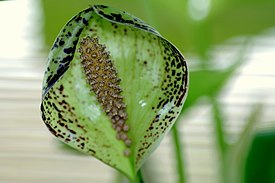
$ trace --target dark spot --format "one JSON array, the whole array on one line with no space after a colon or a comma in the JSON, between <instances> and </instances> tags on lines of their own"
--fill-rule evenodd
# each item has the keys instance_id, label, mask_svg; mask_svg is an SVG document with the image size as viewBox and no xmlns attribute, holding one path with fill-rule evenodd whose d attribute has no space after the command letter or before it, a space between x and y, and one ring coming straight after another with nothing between
<instances>
[{"instance_id":1,"label":"dark spot","mask_svg":"<svg viewBox=\"0 0 275 183\"><path fill-rule=\"evenodd\" d=\"M79 16L78 15L75 19L75 20L78 24L79 20L80 22L82 18Z\"/></svg>"},{"instance_id":2,"label":"dark spot","mask_svg":"<svg viewBox=\"0 0 275 183\"><path fill-rule=\"evenodd\" d=\"M88 21L84 18L83 17L82 21L84 25L87 25L88 23Z\"/></svg>"},{"instance_id":3,"label":"dark spot","mask_svg":"<svg viewBox=\"0 0 275 183\"><path fill-rule=\"evenodd\" d=\"M77 133L73 130L69 129L67 130L73 134L75 134Z\"/></svg>"},{"instance_id":4,"label":"dark spot","mask_svg":"<svg viewBox=\"0 0 275 183\"><path fill-rule=\"evenodd\" d=\"M63 92L64 88L63 84L62 86L61 84L59 90L61 92Z\"/></svg>"},{"instance_id":5,"label":"dark spot","mask_svg":"<svg viewBox=\"0 0 275 183\"><path fill-rule=\"evenodd\" d=\"M72 47L68 47L70 48L65 48L64 51L64 53L69 54L73 53L75 49Z\"/></svg>"},{"instance_id":6,"label":"dark spot","mask_svg":"<svg viewBox=\"0 0 275 183\"><path fill-rule=\"evenodd\" d=\"M56 103L52 103L52 104L56 111L58 111L60 113L62 111L59 110L55 104Z\"/></svg>"},{"instance_id":7,"label":"dark spot","mask_svg":"<svg viewBox=\"0 0 275 183\"><path fill-rule=\"evenodd\" d=\"M51 127L53 126L50 126L47 122L46 125L48 129L53 135L57 136L57 132L54 130L55 129Z\"/></svg>"},{"instance_id":8,"label":"dark spot","mask_svg":"<svg viewBox=\"0 0 275 183\"><path fill-rule=\"evenodd\" d=\"M177 69L180 69L182 65L181 66L181 62L178 62L177 65Z\"/></svg>"},{"instance_id":9,"label":"dark spot","mask_svg":"<svg viewBox=\"0 0 275 183\"><path fill-rule=\"evenodd\" d=\"M65 42L62 40L59 41L59 46L63 46Z\"/></svg>"},{"instance_id":10,"label":"dark spot","mask_svg":"<svg viewBox=\"0 0 275 183\"><path fill-rule=\"evenodd\" d=\"M172 70L172 76L175 76L176 71L174 70Z\"/></svg>"},{"instance_id":11,"label":"dark spot","mask_svg":"<svg viewBox=\"0 0 275 183\"><path fill-rule=\"evenodd\" d=\"M62 117L61 113L58 113L58 116L61 120Z\"/></svg>"}]
</instances>

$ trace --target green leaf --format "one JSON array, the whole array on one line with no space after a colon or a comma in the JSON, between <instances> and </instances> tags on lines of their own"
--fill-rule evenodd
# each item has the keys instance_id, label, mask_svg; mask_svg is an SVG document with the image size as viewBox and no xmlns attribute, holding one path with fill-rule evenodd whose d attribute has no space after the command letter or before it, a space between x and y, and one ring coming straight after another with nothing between
<instances>
[{"instance_id":1,"label":"green leaf","mask_svg":"<svg viewBox=\"0 0 275 183\"><path fill-rule=\"evenodd\" d=\"M207 70L191 71L190 74L190 78L191 84L189 88L189 94L187 99L185 103L185 108L182 109L185 110L195 104L195 103L200 97L205 96L214 96L218 94L221 90L223 87L231 77L234 72L238 67L240 63L235 63L237 64L234 64L229 68L225 70Z\"/></svg>"},{"instance_id":2,"label":"green leaf","mask_svg":"<svg viewBox=\"0 0 275 183\"><path fill-rule=\"evenodd\" d=\"M156 30L139 19L123 11L115 10L106 6L98 5L89 8L79 13L68 22L61 31L56 40L49 55L48 65L43 82L43 97L41 107L42 117L49 130L62 141L75 148L91 155L127 175L130 179L134 180L137 172L141 166L158 145L164 136L171 128L180 113L186 97L188 81L187 67L183 56L174 46L160 35Z\"/></svg>"},{"instance_id":3,"label":"green leaf","mask_svg":"<svg viewBox=\"0 0 275 183\"><path fill-rule=\"evenodd\" d=\"M246 54L246 50L248 43L249 42L245 41L242 48L240 50L237 54L236 58L231 66L223 70L205 70L191 71L190 74L190 78L191 84L189 87L189 94L184 107L181 114L183 114L187 109L191 107L196 103L198 99L204 96L213 97L217 96L221 91L223 88L227 83L234 73L244 61L244 57Z\"/></svg>"},{"instance_id":4,"label":"green leaf","mask_svg":"<svg viewBox=\"0 0 275 183\"><path fill-rule=\"evenodd\" d=\"M275 180L275 155L274 157L275 151L275 129L271 129L263 132L258 132L253 139L248 156L246 161L245 172L245 183L257 183L255 182L273 183Z\"/></svg>"},{"instance_id":5,"label":"green leaf","mask_svg":"<svg viewBox=\"0 0 275 183\"><path fill-rule=\"evenodd\" d=\"M242 131L239 138L235 143L231 144L227 143L227 147L223 153L222 165L223 175L224 181L229 183L232 182L240 183L243 182L244 178L244 170L246 165L250 166L249 164L245 165L246 160L253 137L255 135L256 127L259 125L260 119L262 115L263 110L263 106L262 104L258 104L254 106L253 106L252 110L251 110L249 115L245 121L247 122L245 127ZM255 172L252 173L255 175ZM234 159L234 161L231 160Z\"/></svg>"}]
</instances>

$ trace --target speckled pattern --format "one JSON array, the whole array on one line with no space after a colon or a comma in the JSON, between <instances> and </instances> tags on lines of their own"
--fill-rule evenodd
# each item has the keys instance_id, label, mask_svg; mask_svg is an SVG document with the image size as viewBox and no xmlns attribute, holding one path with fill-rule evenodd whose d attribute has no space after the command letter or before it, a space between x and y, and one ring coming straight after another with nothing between
<instances>
[{"instance_id":1,"label":"speckled pattern","mask_svg":"<svg viewBox=\"0 0 275 183\"><path fill-rule=\"evenodd\" d=\"M109 7L102 5L96 5L95 7L94 5L94 9L98 14L98 15L102 16L102 17L107 19L116 23L126 24L133 27L142 29L148 31L157 35L160 35L156 30L138 18L133 16L128 13L124 11L119 11L114 9L110 9Z\"/></svg>"},{"instance_id":2,"label":"speckled pattern","mask_svg":"<svg viewBox=\"0 0 275 183\"><path fill-rule=\"evenodd\" d=\"M50 90L48 94L45 97L44 101L41 106L42 116L43 120L46 124L50 132L57 137L64 140L66 142L74 141L77 147L83 150L88 139L86 137L79 135L79 137L75 136L77 132L73 129L75 129L74 125L76 125L78 130L81 129L82 133L88 133L85 127L79 123L79 119L75 113L75 108L70 105L66 100L69 96L64 93L64 87L61 83L55 90ZM96 152L91 148L88 149L91 155L95 155ZM52 120L56 121L57 125L53 125ZM58 118L51 118L48 116L58 116Z\"/></svg>"},{"instance_id":3,"label":"speckled pattern","mask_svg":"<svg viewBox=\"0 0 275 183\"><path fill-rule=\"evenodd\" d=\"M136 172L158 145L164 136L171 128L180 112L185 100L188 86L188 72L185 60L181 53L168 41L164 38L154 29L139 19L123 11L119 11L102 5L97 5L81 12L70 20L65 26L57 38L49 55L49 61L43 84L43 97L41 108L43 120L50 131L62 141L79 150L94 156L109 165L125 173L128 177L133 178Z\"/></svg>"},{"instance_id":4,"label":"speckled pattern","mask_svg":"<svg viewBox=\"0 0 275 183\"><path fill-rule=\"evenodd\" d=\"M81 12L70 20L63 28L57 37L53 45L50 53L48 57L48 65L46 70L45 73L43 85L43 97L46 93L54 84L64 73L68 68L70 63L73 58L77 43L80 35L84 27L88 24L88 20L93 17L92 16L92 8L89 8Z\"/></svg>"},{"instance_id":5,"label":"speckled pattern","mask_svg":"<svg viewBox=\"0 0 275 183\"><path fill-rule=\"evenodd\" d=\"M186 96L188 80L187 67L186 63L183 56L181 54L175 47L165 40L161 39L162 49L162 55L165 62L165 74L164 79L161 85L161 91L165 94L161 97L158 97L158 102L151 108L152 113L156 113L155 117L149 124L149 126L144 135L139 141L140 145L138 149L136 163L137 167L141 166L144 160L142 159L145 154L149 151L147 151L156 141L160 141L159 137L167 132L171 128L180 112L182 106L185 100Z\"/></svg>"},{"instance_id":6,"label":"speckled pattern","mask_svg":"<svg viewBox=\"0 0 275 183\"><path fill-rule=\"evenodd\" d=\"M85 86L86 80L76 78L84 78L82 74L81 66L71 63L71 65L61 78L55 83L45 96L41 104L42 118L50 132L63 142L81 151L93 156L111 166L119 169L125 172L127 169L131 170L131 166L129 160L123 155L123 151L125 148L125 144L119 140L114 141L112 140L116 135L115 131L111 131L112 127L111 123L108 122L108 118L97 103L96 96L91 93L89 88L84 87L80 90L77 85ZM110 133L105 133L106 128ZM128 175L132 177L134 175L129 174L128 170ZM91 104L95 105L91 108Z\"/></svg>"}]
</instances>

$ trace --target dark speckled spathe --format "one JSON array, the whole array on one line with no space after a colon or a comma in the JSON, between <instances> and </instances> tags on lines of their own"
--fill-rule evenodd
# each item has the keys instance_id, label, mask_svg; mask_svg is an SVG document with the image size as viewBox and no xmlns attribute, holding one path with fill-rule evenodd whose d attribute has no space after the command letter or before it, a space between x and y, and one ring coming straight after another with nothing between
<instances>
[{"instance_id":1,"label":"dark speckled spathe","mask_svg":"<svg viewBox=\"0 0 275 183\"><path fill-rule=\"evenodd\" d=\"M133 26L137 28L139 28L152 33L156 35L160 35L156 30L147 24L146 24L141 20L135 17L134 18L126 12L124 10L123 13L125 15L127 15L132 18L130 18L128 19L124 17L119 13L107 13L103 10L108 8L109 7L102 5L96 5L93 7L96 12L101 16L111 21L113 21L117 23L126 24Z\"/></svg>"},{"instance_id":2,"label":"dark speckled spathe","mask_svg":"<svg viewBox=\"0 0 275 183\"><path fill-rule=\"evenodd\" d=\"M132 176L132 172L128 170L127 164L130 159L135 171L142 165L174 123L183 105L187 91L188 77L186 62L180 52L154 29L139 19L123 11L119 11L105 6L94 6L81 12L68 22L58 36L49 56L49 62L43 83L43 101L41 105L42 118L50 131L61 140L79 150L95 156L100 160ZM115 45L124 43L131 45L131 41L126 39L135 34L135 40L130 49L131 56L135 56L136 60L131 58L132 62L125 62L129 59L124 56L122 62L119 55L113 54L128 52L128 47L122 46L120 50L112 50ZM132 97L137 90L141 90L136 97ZM140 105L140 101L145 101L145 107ZM125 67L131 68L130 72L126 71ZM115 42L119 37L120 43ZM140 87L146 84L144 88ZM105 31L109 31L107 35Z\"/></svg>"},{"instance_id":3,"label":"dark speckled spathe","mask_svg":"<svg viewBox=\"0 0 275 183\"><path fill-rule=\"evenodd\" d=\"M163 109L167 108L166 105L172 102L175 104L168 110L169 112L165 115L160 118L160 114L157 114L153 120L151 121L150 125L140 142L142 145L138 150L137 159L136 163L138 164L140 160L146 154L146 150L159 138L160 134L165 132L171 125L175 120L179 113L174 111L173 111L175 107L179 107L183 105L186 95L188 88L188 79L187 64L184 58L180 52L172 45L165 40L166 39L161 39L161 43L164 45L163 56L165 63L165 76L161 88L165 96L164 98L159 97L159 102L156 107L153 108L153 111L160 111ZM152 139L152 141L147 141L148 137ZM174 83L170 82L174 79Z\"/></svg>"},{"instance_id":4,"label":"dark speckled spathe","mask_svg":"<svg viewBox=\"0 0 275 183\"><path fill-rule=\"evenodd\" d=\"M55 68L57 69L55 70L51 70L49 74L48 72L48 68L45 73L47 83L46 81L43 86L43 94L41 95L45 96L45 95L48 91L54 84L66 71L67 70L74 55L77 43L80 35L84 27L88 24L88 20L86 19L84 15L87 14L91 14L92 8L89 8L81 12L70 20L64 27L55 41L51 49L53 53L59 52L59 50L65 53L63 57L57 57L49 58L49 62L53 63L51 64L56 64ZM74 22L78 22L73 32L70 31ZM70 37L71 37L73 41L69 43L68 42L68 41ZM92 17L90 16L86 16L90 18Z\"/></svg>"}]
</instances>

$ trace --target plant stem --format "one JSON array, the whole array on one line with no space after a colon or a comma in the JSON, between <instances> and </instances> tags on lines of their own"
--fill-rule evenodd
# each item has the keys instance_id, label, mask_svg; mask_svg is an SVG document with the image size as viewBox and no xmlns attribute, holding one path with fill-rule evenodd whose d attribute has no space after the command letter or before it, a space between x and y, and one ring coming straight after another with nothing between
<instances>
[{"instance_id":1,"label":"plant stem","mask_svg":"<svg viewBox=\"0 0 275 183\"><path fill-rule=\"evenodd\" d=\"M222 113L220 109L220 106L217 100L212 96L210 99L211 99L213 113L214 123L214 127L216 136L217 146L219 151L220 161L220 167L221 181L225 183L228 183L227 175L228 173L227 159L228 149L228 145L225 139L225 134L223 126L224 119L223 118Z\"/></svg>"},{"instance_id":2,"label":"plant stem","mask_svg":"<svg viewBox=\"0 0 275 183\"><path fill-rule=\"evenodd\" d=\"M215 124L216 137L219 149L221 153L221 158L224 159L225 157L226 152L228 144L227 146L227 144L224 135L225 135L223 125L223 117L221 113L219 104L218 103L214 97L211 97L211 100L213 108L213 112Z\"/></svg>"},{"instance_id":3,"label":"plant stem","mask_svg":"<svg viewBox=\"0 0 275 183\"><path fill-rule=\"evenodd\" d=\"M180 140L180 135L177 128L177 124L175 124L172 129L173 143L174 141L175 154L177 162L177 166L178 180L179 183L184 183L186 182L185 177L184 162L182 154L182 146Z\"/></svg>"},{"instance_id":4,"label":"plant stem","mask_svg":"<svg viewBox=\"0 0 275 183\"><path fill-rule=\"evenodd\" d=\"M136 183L144 183L143 178L141 171L140 169L137 173L137 179Z\"/></svg>"},{"instance_id":5,"label":"plant stem","mask_svg":"<svg viewBox=\"0 0 275 183\"><path fill-rule=\"evenodd\" d=\"M143 177L140 169L137 173L136 179L135 180L131 180L126 177L126 176L119 172L118 171L115 179L115 183L145 183L143 179Z\"/></svg>"}]
</instances>

